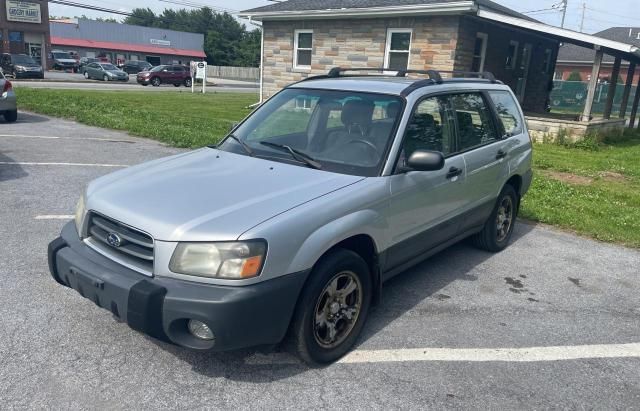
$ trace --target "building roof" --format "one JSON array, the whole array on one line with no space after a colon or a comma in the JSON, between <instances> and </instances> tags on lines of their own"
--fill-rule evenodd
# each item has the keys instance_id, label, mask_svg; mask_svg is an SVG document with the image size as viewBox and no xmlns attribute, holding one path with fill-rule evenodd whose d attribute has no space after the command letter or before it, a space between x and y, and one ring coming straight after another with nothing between
<instances>
[{"instance_id":1,"label":"building roof","mask_svg":"<svg viewBox=\"0 0 640 411\"><path fill-rule=\"evenodd\" d=\"M103 41L99 41L51 36L51 43L53 47L63 46L66 47L78 47L98 49L123 51L141 53L145 53L153 55L165 55L191 57L206 58L206 54L201 50L188 50L157 46L114 42Z\"/></svg>"},{"instance_id":2,"label":"building roof","mask_svg":"<svg viewBox=\"0 0 640 411\"><path fill-rule=\"evenodd\" d=\"M613 27L594 34L594 36L634 45L640 47L640 27ZM593 49L586 48L571 44L565 44L560 49L558 56L558 62L586 63L590 64L594 61L595 53ZM603 62L610 63L614 62L614 57L606 54Z\"/></svg>"},{"instance_id":3,"label":"building roof","mask_svg":"<svg viewBox=\"0 0 640 411\"><path fill-rule=\"evenodd\" d=\"M409 15L422 11L426 12L447 9L451 11L467 11L480 6L505 14L530 20L534 20L529 17L489 0L289 0L271 4L264 6L243 11L239 16L255 18L259 20L273 18L281 18L287 15L294 16L311 16L326 17L331 14L346 15L352 15L360 13L373 14L377 11L396 14L402 14L403 11Z\"/></svg>"}]
</instances>

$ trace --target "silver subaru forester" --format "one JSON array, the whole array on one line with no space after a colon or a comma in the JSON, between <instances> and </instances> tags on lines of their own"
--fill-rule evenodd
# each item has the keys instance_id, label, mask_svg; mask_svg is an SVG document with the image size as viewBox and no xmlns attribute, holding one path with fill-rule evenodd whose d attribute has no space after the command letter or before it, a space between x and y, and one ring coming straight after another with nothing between
<instances>
[{"instance_id":1,"label":"silver subaru forester","mask_svg":"<svg viewBox=\"0 0 640 411\"><path fill-rule=\"evenodd\" d=\"M336 360L351 348L361 332L371 306L378 302L384 282L407 268L468 236L481 248L495 252L508 246L522 196L530 187L532 147L521 109L511 90L488 73L473 73L475 78L462 78L433 71L401 71L395 75L345 74L351 70L335 68L326 74L291 85L269 99L237 126L219 145L152 161L110 174L91 182L79 202L75 218L48 247L50 271L56 282L74 289L141 332L195 350L226 350L279 343L286 338L304 361L324 363Z\"/></svg>"}]
</instances>

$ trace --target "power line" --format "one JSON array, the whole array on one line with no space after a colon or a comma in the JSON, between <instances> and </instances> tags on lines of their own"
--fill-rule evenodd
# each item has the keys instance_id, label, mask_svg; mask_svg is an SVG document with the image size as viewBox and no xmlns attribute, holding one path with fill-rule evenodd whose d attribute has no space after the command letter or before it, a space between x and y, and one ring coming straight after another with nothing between
<instances>
[{"instance_id":1,"label":"power line","mask_svg":"<svg viewBox=\"0 0 640 411\"><path fill-rule=\"evenodd\" d=\"M131 16L133 14L130 12L120 10L110 9L98 6L94 6L92 5L65 0L49 0L49 3L59 4L62 5L80 8L96 11L115 14L127 16Z\"/></svg>"}]
</instances>

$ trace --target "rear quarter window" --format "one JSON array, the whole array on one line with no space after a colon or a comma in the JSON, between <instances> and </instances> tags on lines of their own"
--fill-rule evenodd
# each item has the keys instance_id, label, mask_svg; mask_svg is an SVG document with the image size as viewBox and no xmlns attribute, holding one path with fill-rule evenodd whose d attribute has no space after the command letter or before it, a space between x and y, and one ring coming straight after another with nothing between
<instances>
[{"instance_id":1,"label":"rear quarter window","mask_svg":"<svg viewBox=\"0 0 640 411\"><path fill-rule=\"evenodd\" d=\"M493 102L503 129L506 136L511 136L519 134L523 132L523 120L518 109L518 105L509 92L505 91L489 91L488 93Z\"/></svg>"}]
</instances>

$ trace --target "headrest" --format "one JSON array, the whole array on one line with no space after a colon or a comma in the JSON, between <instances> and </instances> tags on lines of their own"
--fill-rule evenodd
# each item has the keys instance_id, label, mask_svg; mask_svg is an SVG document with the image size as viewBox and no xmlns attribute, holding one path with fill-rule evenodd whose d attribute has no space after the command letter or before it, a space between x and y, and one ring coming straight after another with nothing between
<instances>
[{"instance_id":1,"label":"headrest","mask_svg":"<svg viewBox=\"0 0 640 411\"><path fill-rule=\"evenodd\" d=\"M395 119L398 115L400 111L402 105L398 102L392 102L388 104L386 108L386 112L387 118L391 118Z\"/></svg>"},{"instance_id":2,"label":"headrest","mask_svg":"<svg viewBox=\"0 0 640 411\"><path fill-rule=\"evenodd\" d=\"M371 125L374 108L374 104L371 102L360 100L348 100L343 106L341 116L342 123L347 127L356 124L363 127Z\"/></svg>"},{"instance_id":3,"label":"headrest","mask_svg":"<svg viewBox=\"0 0 640 411\"><path fill-rule=\"evenodd\" d=\"M472 116L470 113L466 112L457 111L457 117L459 125L461 128L465 127L469 127L473 125L473 121Z\"/></svg>"}]
</instances>

